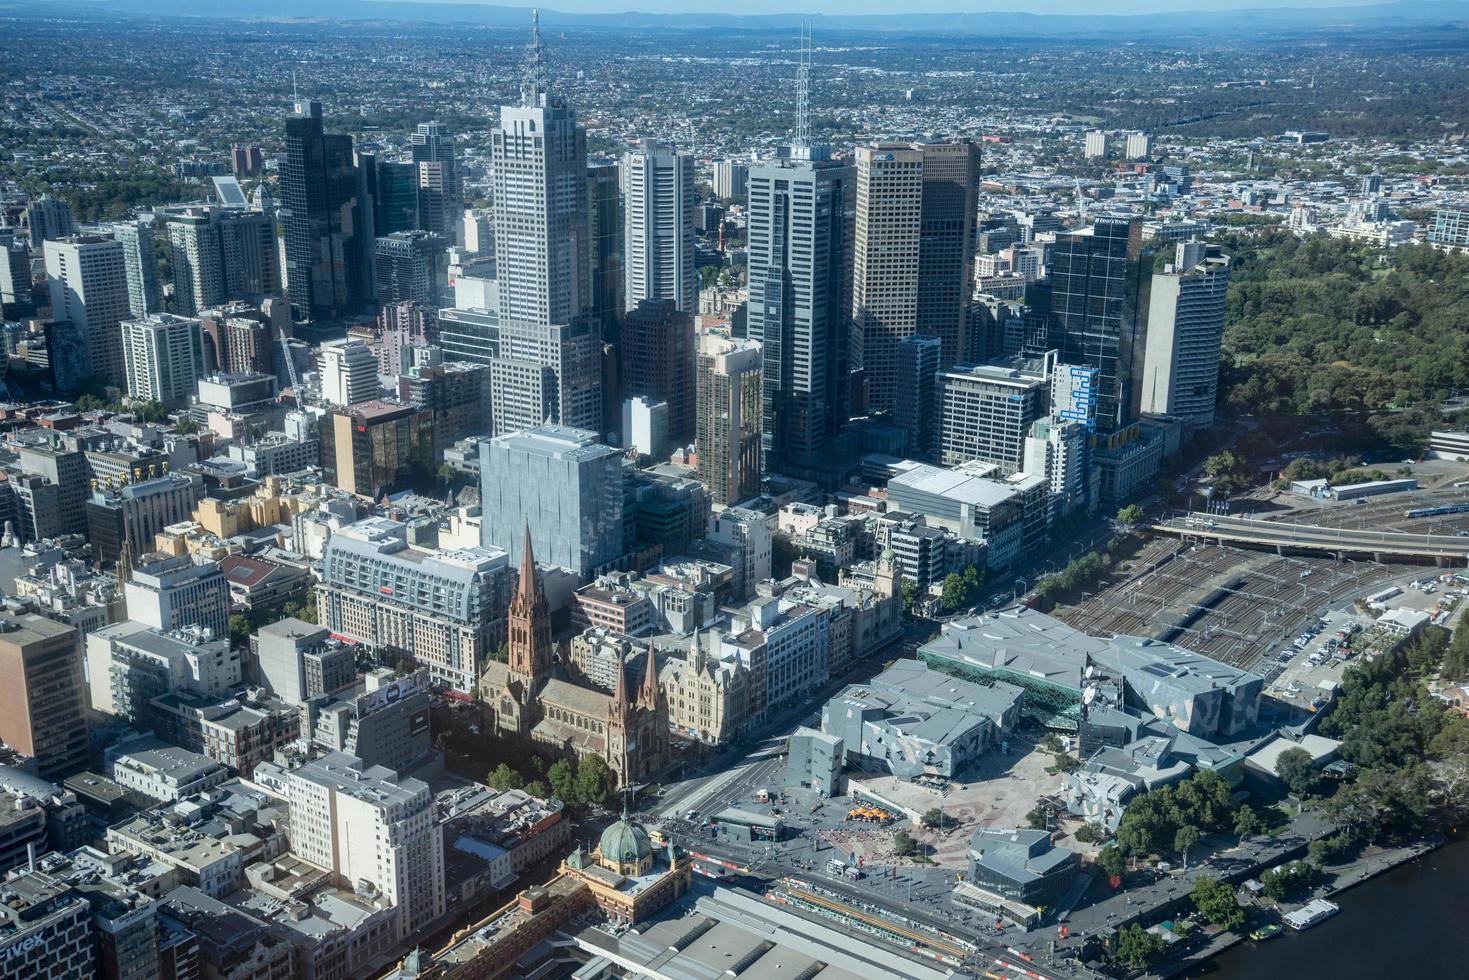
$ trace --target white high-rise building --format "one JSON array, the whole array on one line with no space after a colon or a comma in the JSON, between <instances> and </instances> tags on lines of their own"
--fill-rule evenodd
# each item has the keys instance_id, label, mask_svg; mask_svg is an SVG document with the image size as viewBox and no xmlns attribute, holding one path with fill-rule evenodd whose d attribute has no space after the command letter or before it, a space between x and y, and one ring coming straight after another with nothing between
<instances>
[{"instance_id":1,"label":"white high-rise building","mask_svg":"<svg viewBox=\"0 0 1469 980\"><path fill-rule=\"evenodd\" d=\"M1105 132L1101 130L1094 130L1087 133L1085 139L1085 158L1089 160L1098 159L1105 159L1107 152L1107 137Z\"/></svg>"},{"instance_id":2,"label":"white high-rise building","mask_svg":"<svg viewBox=\"0 0 1469 980\"><path fill-rule=\"evenodd\" d=\"M53 319L70 321L85 345L89 371L120 387L127 382L123 357L120 325L123 319L131 315L124 248L121 242L98 235L77 235L59 239L47 239L44 247L46 271L49 283Z\"/></svg>"},{"instance_id":3,"label":"white high-rise building","mask_svg":"<svg viewBox=\"0 0 1469 980\"><path fill-rule=\"evenodd\" d=\"M1146 160L1151 158L1153 150L1153 137L1149 134L1141 132L1133 132L1128 135L1126 143L1126 157L1131 160Z\"/></svg>"},{"instance_id":4,"label":"white high-rise building","mask_svg":"<svg viewBox=\"0 0 1469 980\"><path fill-rule=\"evenodd\" d=\"M533 30L530 59L519 105L502 107L499 126L491 133L491 164L497 271L501 314L507 319L536 324L566 324L591 306L585 130L577 124L575 112L565 99L548 93L539 28Z\"/></svg>"},{"instance_id":5,"label":"white high-rise building","mask_svg":"<svg viewBox=\"0 0 1469 980\"><path fill-rule=\"evenodd\" d=\"M397 941L405 940L445 912L444 866L441 828L437 825L433 794L426 782L404 777L383 766L365 766L361 759L343 752L332 752L285 773L285 790L290 806L292 851L298 856L333 873L343 887L372 889L398 910Z\"/></svg>"},{"instance_id":6,"label":"white high-rise building","mask_svg":"<svg viewBox=\"0 0 1469 980\"><path fill-rule=\"evenodd\" d=\"M348 406L378 398L380 392L377 358L366 344L356 340L322 345L318 355L318 366L323 399L335 405Z\"/></svg>"},{"instance_id":7,"label":"white high-rise building","mask_svg":"<svg viewBox=\"0 0 1469 980\"><path fill-rule=\"evenodd\" d=\"M713 187L715 195L724 199L742 198L746 195L749 172L748 164L731 160L719 160L713 164Z\"/></svg>"},{"instance_id":8,"label":"white high-rise building","mask_svg":"<svg viewBox=\"0 0 1469 980\"><path fill-rule=\"evenodd\" d=\"M1005 367L964 365L940 373L938 377L940 423L940 462L945 465L956 465L973 460L1000 465L1006 475L1019 471L1023 466L1026 437L1040 410L1046 386L1045 378Z\"/></svg>"},{"instance_id":9,"label":"white high-rise building","mask_svg":"<svg viewBox=\"0 0 1469 980\"><path fill-rule=\"evenodd\" d=\"M1191 242L1177 244L1175 262L1153 276L1141 388L1140 411L1178 416L1192 421L1196 428L1208 428L1214 423L1230 261L1215 245Z\"/></svg>"},{"instance_id":10,"label":"white high-rise building","mask_svg":"<svg viewBox=\"0 0 1469 980\"><path fill-rule=\"evenodd\" d=\"M123 245L130 312L136 318L163 311L164 307L157 273L158 269L153 223L149 218L115 223L112 227L114 238Z\"/></svg>"},{"instance_id":11,"label":"white high-rise building","mask_svg":"<svg viewBox=\"0 0 1469 980\"><path fill-rule=\"evenodd\" d=\"M694 185L694 160L690 154L677 152L665 145L649 142L640 149L623 155L621 172L624 207L624 309L633 310L644 299L671 299L680 311L697 313L697 300L693 214L697 201Z\"/></svg>"},{"instance_id":12,"label":"white high-rise building","mask_svg":"<svg viewBox=\"0 0 1469 980\"><path fill-rule=\"evenodd\" d=\"M141 318L123 321L121 327L129 396L136 399L157 401L167 408L181 407L196 392L198 380L204 373L202 328L199 318L163 313L154 313Z\"/></svg>"},{"instance_id":13,"label":"white high-rise building","mask_svg":"<svg viewBox=\"0 0 1469 980\"><path fill-rule=\"evenodd\" d=\"M1023 473L1045 477L1058 517L1063 516L1085 501L1086 494L1088 429L1082 423L1049 417L1034 422L1025 441Z\"/></svg>"},{"instance_id":14,"label":"white high-rise building","mask_svg":"<svg viewBox=\"0 0 1469 980\"><path fill-rule=\"evenodd\" d=\"M203 309L220 304L226 299L220 238L209 212L190 209L187 213L169 216L167 227L171 249L175 309L181 314L192 315Z\"/></svg>"}]
</instances>

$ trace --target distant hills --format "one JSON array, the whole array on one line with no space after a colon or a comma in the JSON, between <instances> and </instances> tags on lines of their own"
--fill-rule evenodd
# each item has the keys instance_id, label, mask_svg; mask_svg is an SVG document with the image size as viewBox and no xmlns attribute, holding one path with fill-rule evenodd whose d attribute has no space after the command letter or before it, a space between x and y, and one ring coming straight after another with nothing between
<instances>
[{"instance_id":1,"label":"distant hills","mask_svg":"<svg viewBox=\"0 0 1469 980\"><path fill-rule=\"evenodd\" d=\"M1051 15L1003 12L866 15L805 15L798 12L774 15L742 15L717 13L663 14L632 12L593 14L541 9L541 23L548 29L581 28L640 31L663 29L688 30L794 31L805 21L816 31L897 32L1015 37L1198 35L1202 33L1247 33L1268 41L1270 32L1385 31L1446 26L1469 28L1469 0L1403 0L1361 6L1179 11L1141 15ZM248 0L244 4L203 2L193 0L0 0L0 11L33 15L80 11L123 17L170 17L233 20L376 22L524 27L529 21L529 8L486 4L415 2L400 0ZM922 0L911 0L921 10Z\"/></svg>"}]
</instances>

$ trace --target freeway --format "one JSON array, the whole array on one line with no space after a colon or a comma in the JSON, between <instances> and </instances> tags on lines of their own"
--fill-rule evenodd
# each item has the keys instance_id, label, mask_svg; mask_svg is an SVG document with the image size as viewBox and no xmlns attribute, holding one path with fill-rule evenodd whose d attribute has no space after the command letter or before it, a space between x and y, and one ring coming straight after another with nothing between
<instances>
[{"instance_id":1,"label":"freeway","mask_svg":"<svg viewBox=\"0 0 1469 980\"><path fill-rule=\"evenodd\" d=\"M1149 525L1152 531L1181 537L1215 540L1236 545L1322 552L1339 555L1345 553L1392 557L1402 559L1466 562L1469 558L1469 539L1450 535L1328 527L1242 517L1191 513L1167 518Z\"/></svg>"}]
</instances>

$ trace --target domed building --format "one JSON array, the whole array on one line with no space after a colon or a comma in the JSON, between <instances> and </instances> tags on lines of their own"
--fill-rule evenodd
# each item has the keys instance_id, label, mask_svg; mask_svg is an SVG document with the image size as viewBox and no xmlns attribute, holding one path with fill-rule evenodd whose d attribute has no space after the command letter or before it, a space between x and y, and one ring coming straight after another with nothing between
<instances>
[{"instance_id":1,"label":"domed building","mask_svg":"<svg viewBox=\"0 0 1469 980\"><path fill-rule=\"evenodd\" d=\"M580 845L562 862L562 873L585 884L596 903L609 918L627 925L634 925L685 892L691 885L692 867L690 857L671 842L657 847L645 827L630 819L625 808L622 817L604 829L596 848L589 853Z\"/></svg>"}]
</instances>

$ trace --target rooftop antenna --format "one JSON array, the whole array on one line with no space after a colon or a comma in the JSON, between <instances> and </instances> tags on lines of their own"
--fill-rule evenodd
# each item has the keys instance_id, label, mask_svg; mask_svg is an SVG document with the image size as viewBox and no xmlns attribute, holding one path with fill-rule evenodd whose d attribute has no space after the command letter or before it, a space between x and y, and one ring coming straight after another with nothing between
<instances>
[{"instance_id":1,"label":"rooftop antenna","mask_svg":"<svg viewBox=\"0 0 1469 980\"><path fill-rule=\"evenodd\" d=\"M545 49L539 30L539 11L533 10L531 39L527 47L527 60L522 87L522 105L532 107L539 105L547 90L547 75L544 55Z\"/></svg>"},{"instance_id":2,"label":"rooftop antenna","mask_svg":"<svg viewBox=\"0 0 1469 980\"><path fill-rule=\"evenodd\" d=\"M795 141L795 146L801 148L809 148L811 144L810 121L810 80L811 58L809 25L803 21L801 33L801 46L798 58L797 81L797 115Z\"/></svg>"}]
</instances>

